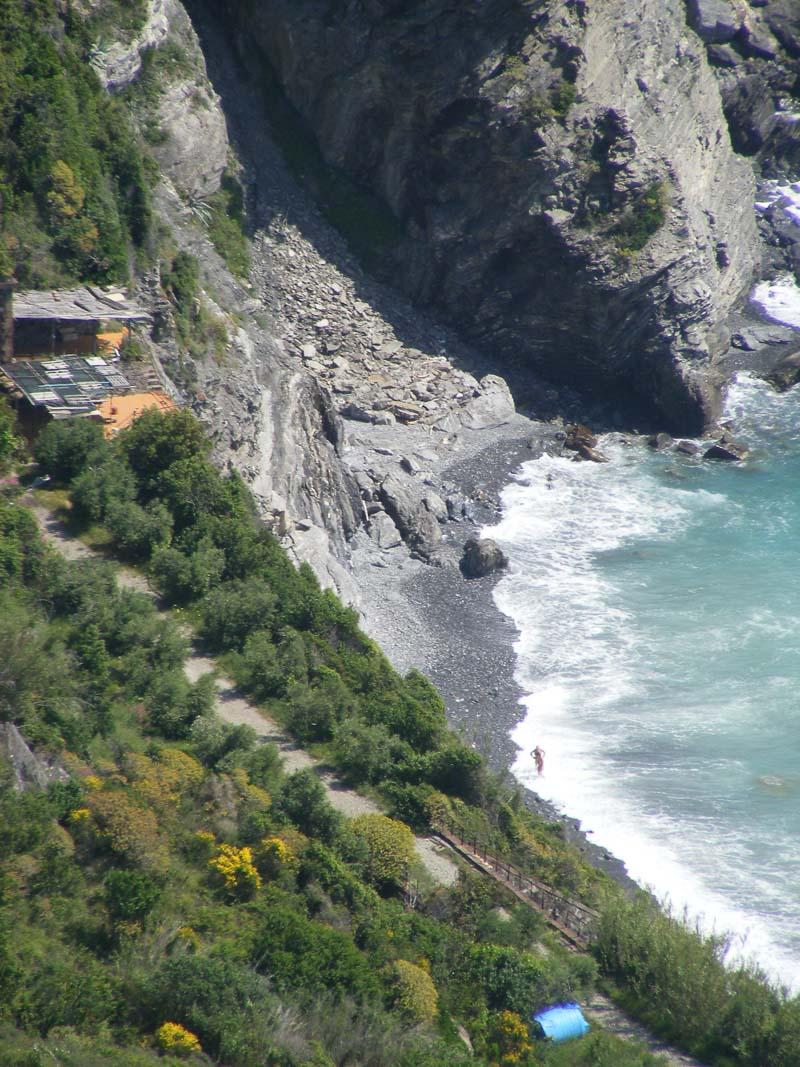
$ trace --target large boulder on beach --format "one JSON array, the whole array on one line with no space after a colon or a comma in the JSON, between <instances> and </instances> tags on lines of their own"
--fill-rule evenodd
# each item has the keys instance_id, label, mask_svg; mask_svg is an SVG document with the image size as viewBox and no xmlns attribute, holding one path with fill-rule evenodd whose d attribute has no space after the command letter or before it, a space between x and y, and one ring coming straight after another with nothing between
<instances>
[{"instance_id":1,"label":"large boulder on beach","mask_svg":"<svg viewBox=\"0 0 800 1067\"><path fill-rule=\"evenodd\" d=\"M769 373L765 376L765 380L775 388L777 392L782 393L787 391L796 385L800 380L800 349L783 357Z\"/></svg>"},{"instance_id":2,"label":"large boulder on beach","mask_svg":"<svg viewBox=\"0 0 800 1067\"><path fill-rule=\"evenodd\" d=\"M575 453L575 458L598 463L607 462L607 457L597 450L598 438L589 428L582 424L574 424L566 428L566 434L563 444L563 448Z\"/></svg>"},{"instance_id":3,"label":"large boulder on beach","mask_svg":"<svg viewBox=\"0 0 800 1067\"><path fill-rule=\"evenodd\" d=\"M647 440L648 447L656 451L663 451L669 449L673 443L673 438L668 433L660 432L650 436Z\"/></svg>"},{"instance_id":4,"label":"large boulder on beach","mask_svg":"<svg viewBox=\"0 0 800 1067\"><path fill-rule=\"evenodd\" d=\"M446 516L446 507L436 494L428 493L422 498L417 488L411 484L407 484L394 474L389 474L379 486L378 492L381 503L411 550L424 558L429 558L441 542L442 538L438 515Z\"/></svg>"},{"instance_id":5,"label":"large boulder on beach","mask_svg":"<svg viewBox=\"0 0 800 1067\"><path fill-rule=\"evenodd\" d=\"M460 566L462 572L466 578L481 578L506 568L508 564L507 558L494 540L470 538L465 544Z\"/></svg>"},{"instance_id":6,"label":"large boulder on beach","mask_svg":"<svg viewBox=\"0 0 800 1067\"><path fill-rule=\"evenodd\" d=\"M586 426L580 423L571 425L566 428L566 434L563 447L568 450L576 452L583 448L595 448L598 443L598 437Z\"/></svg>"}]
</instances>

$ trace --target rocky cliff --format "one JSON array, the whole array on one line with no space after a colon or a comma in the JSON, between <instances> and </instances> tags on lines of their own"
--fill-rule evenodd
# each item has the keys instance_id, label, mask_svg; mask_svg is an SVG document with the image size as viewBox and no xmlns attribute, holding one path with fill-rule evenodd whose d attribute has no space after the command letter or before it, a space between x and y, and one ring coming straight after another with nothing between
<instances>
[{"instance_id":1,"label":"rocky cliff","mask_svg":"<svg viewBox=\"0 0 800 1067\"><path fill-rule=\"evenodd\" d=\"M452 452L457 434L508 423L515 411L508 388L446 329L430 321L389 288L373 281L299 188L268 131L262 101L218 29L211 12L193 14L203 47L179 0L150 0L145 27L124 47L108 46L102 77L109 90L122 93L147 138L160 173L153 200L160 227L159 261L165 268L178 250L195 257L201 271L196 316L211 323L217 342L196 338L191 353L176 327L174 306L166 299L158 266L141 279L142 296L155 310L154 336L140 339L161 372L162 383L202 419L212 439L217 463L240 472L255 495L261 514L296 560L309 562L325 586L334 586L347 601L358 602L361 594L348 568L355 532L378 553L388 547L428 559L441 542L440 524L464 517L465 501L439 499L429 475L432 460L441 466ZM245 186L252 266L247 281L234 276L211 242L206 221L226 167ZM543 387L539 397L553 408L555 399Z\"/></svg>"},{"instance_id":2,"label":"rocky cliff","mask_svg":"<svg viewBox=\"0 0 800 1067\"><path fill-rule=\"evenodd\" d=\"M254 40L317 138L325 157L386 202L403 227L392 257L393 274L415 301L438 308L449 320L516 369L536 368L552 378L613 398L626 415L653 413L663 425L696 432L716 411L715 357L728 345L722 324L728 311L750 284L757 258L751 169L732 149L717 84L700 37L688 26L684 0L526 0L485 0L472 2L377 0L226 0L227 19L237 27L240 54L250 55Z\"/></svg>"},{"instance_id":3,"label":"rocky cliff","mask_svg":"<svg viewBox=\"0 0 800 1067\"><path fill-rule=\"evenodd\" d=\"M706 44L708 56L717 76L734 144L738 151L755 156L764 172L771 177L789 172L795 178L800 167L800 6L792 0L688 0L690 22Z\"/></svg>"}]
</instances>

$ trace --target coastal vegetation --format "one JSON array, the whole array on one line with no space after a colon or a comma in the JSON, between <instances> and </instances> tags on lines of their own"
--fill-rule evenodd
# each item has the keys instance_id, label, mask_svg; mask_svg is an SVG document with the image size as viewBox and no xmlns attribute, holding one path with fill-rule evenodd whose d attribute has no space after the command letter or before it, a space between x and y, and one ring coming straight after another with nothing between
<instances>
[{"instance_id":1,"label":"coastal vegetation","mask_svg":"<svg viewBox=\"0 0 800 1067\"><path fill-rule=\"evenodd\" d=\"M612 236L620 251L624 254L630 255L642 250L651 238L665 223L668 204L668 191L664 183L656 181L647 187L624 213L612 232Z\"/></svg>"},{"instance_id":2,"label":"coastal vegetation","mask_svg":"<svg viewBox=\"0 0 800 1067\"><path fill-rule=\"evenodd\" d=\"M42 469L70 484L74 532L105 523L115 551L147 568L180 612L181 626L143 594L116 586L113 563L67 563L39 540L31 513L9 496L0 513L3 613L0 715L65 770L45 791L16 792L6 768L0 789L4 838L0 919L1 1048L8 1064L194 1062L283 1065L546 1064L645 1067L656 1062L645 1052L601 1032L560 1048L546 1047L527 1028L532 1010L588 991L604 973L628 1007L672 1039L727 1067L794 1067L800 1008L748 969L726 970L720 944L661 914L646 897L631 903L581 862L554 826L525 812L518 794L447 728L440 697L420 674L400 677L358 628L356 614L319 586L309 568L294 569L269 531L260 525L240 479L217 472L198 422L182 412L146 414L110 444L88 421L51 423L35 447ZM539 876L598 905L602 916L594 958L567 953L530 910L489 880L465 874L451 890L430 884L412 865L409 828L445 818ZM389 814L346 819L333 809L312 770L286 775L273 745L257 745L253 730L225 725L214 713L211 678L186 681L187 622L268 710L353 782L380 792ZM403 907L403 887L409 871L422 885L417 909ZM465 1026L474 1052L457 1036Z\"/></svg>"},{"instance_id":3,"label":"coastal vegetation","mask_svg":"<svg viewBox=\"0 0 800 1067\"><path fill-rule=\"evenodd\" d=\"M32 452L72 533L104 547L106 562L69 563L45 544L10 481L0 498L0 727L14 726L49 771L48 787L19 789L14 766L0 759L0 1062L15 1067L177 1064L284 1067L657 1067L649 1052L601 1031L557 1049L544 1044L529 1024L534 1009L602 987L653 1030L717 1067L799 1067L800 1005L751 966L725 966L726 943L661 910L644 893L630 900L565 842L562 826L527 812L520 790L448 727L442 698L418 671L401 676L359 628L357 615L320 586L307 565L296 570L257 513L243 481L216 469L199 423L184 412L145 415L111 443L92 421L52 423ZM153 169L126 110L136 93L145 140L157 145L166 135L157 117L158 80L180 52L148 52L139 85L115 100L103 93L88 61L108 29L134 34L144 19L144 0L97 5L88 20L51 0L0 0L0 275L14 271L26 287L125 279L136 261L153 259L149 184ZM416 863L413 834L442 823L600 912L591 954L569 953L537 915L497 884L465 872L451 889L434 884ZM328 215L370 262L399 241L399 225L382 203L328 164L271 74L266 88L275 134ZM333 809L317 773L285 773L277 748L216 716L214 678L189 681L184 670L191 635L249 695L349 785L376 799L386 812L347 819ZM161 236L159 253L181 353L223 358L227 325L204 300L197 260ZM249 269L242 190L229 174L219 192L193 206L232 272L244 277ZM627 210L612 237L624 255L641 250L666 220L666 189L654 184ZM565 118L575 99L575 85L562 81L529 105L535 123ZM0 408L0 469L4 474L23 452L6 408ZM141 569L162 601L118 585L118 560Z\"/></svg>"},{"instance_id":4,"label":"coastal vegetation","mask_svg":"<svg viewBox=\"0 0 800 1067\"><path fill-rule=\"evenodd\" d=\"M228 726L215 716L209 677L190 684L181 670L187 653L186 630L142 593L118 586L111 562L69 563L41 542L33 517L9 492L0 506L3 614L0 718L61 769L46 790L16 790L11 765L3 767L0 796L3 837L0 921L0 1047L4 1064L201 1062L327 1067L347 1063L414 1065L549 1062L547 1049L521 1042L525 1059L498 1059L536 1005L586 989L595 974L591 961L571 956L546 935L547 957L534 953L544 937L539 923L501 890L466 876L450 891L427 884L417 911L401 904L414 839L402 821L379 814L347 820L332 809L317 775L307 771L286 775L273 745L258 746L252 729ZM72 485L76 523L105 521L118 510L110 537L128 558L134 541L142 561L173 552L206 579L189 592L185 612L213 648L242 650L255 632L273 653L270 709L321 731L312 710L331 707L330 730L348 713L395 736L407 729L405 773L425 797L463 806L476 819L489 817L429 784L461 749L446 727L439 698L421 675L400 679L358 628L354 614L321 589L307 570L295 571L267 530L259 527L239 479L222 477L207 460L208 445L192 415L180 412L141 420L109 445L89 422L51 424L36 444L40 464ZM605 1063L649 1064L641 1052L609 1038ZM159 536L132 538L130 529L147 522L160 507ZM489 773L476 765L472 787L491 791ZM466 1025L475 1053L456 1034ZM516 815L520 831L533 820Z\"/></svg>"},{"instance_id":5,"label":"coastal vegetation","mask_svg":"<svg viewBox=\"0 0 800 1067\"><path fill-rule=\"evenodd\" d=\"M65 17L58 14L54 0L37 0L23 5L16 0L1 0L0 5L0 159L4 160L0 182L0 239L6 271L11 269L24 287L58 285L79 279L100 282L127 279L133 257L146 252L151 226L150 196L145 162L127 110L104 92L88 60L92 41L90 26L68 8Z\"/></svg>"}]
</instances>

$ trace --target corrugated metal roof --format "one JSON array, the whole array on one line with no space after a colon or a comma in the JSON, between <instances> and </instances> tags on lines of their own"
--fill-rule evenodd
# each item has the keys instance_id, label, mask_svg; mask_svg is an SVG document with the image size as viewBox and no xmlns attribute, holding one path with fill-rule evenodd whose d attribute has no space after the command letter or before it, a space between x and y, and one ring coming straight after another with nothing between
<instances>
[{"instance_id":1,"label":"corrugated metal roof","mask_svg":"<svg viewBox=\"0 0 800 1067\"><path fill-rule=\"evenodd\" d=\"M98 356L89 356L37 361L20 360L0 366L0 370L13 386L20 391L32 405L44 407L53 418L65 418L74 415L85 415L95 411L99 402L108 396L130 390L130 384L115 365Z\"/></svg>"},{"instance_id":2,"label":"corrugated metal roof","mask_svg":"<svg viewBox=\"0 0 800 1067\"><path fill-rule=\"evenodd\" d=\"M149 313L121 291L112 289L105 290L89 286L76 289L64 290L21 291L14 294L13 303L14 320L28 320L95 321L99 320L144 321L150 318Z\"/></svg>"}]
</instances>

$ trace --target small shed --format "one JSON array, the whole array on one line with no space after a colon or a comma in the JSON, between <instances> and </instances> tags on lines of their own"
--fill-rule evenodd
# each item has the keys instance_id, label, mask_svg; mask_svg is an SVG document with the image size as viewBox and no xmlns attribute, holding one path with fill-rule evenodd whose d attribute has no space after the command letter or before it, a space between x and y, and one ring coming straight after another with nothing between
<instances>
[{"instance_id":1,"label":"small shed","mask_svg":"<svg viewBox=\"0 0 800 1067\"><path fill-rule=\"evenodd\" d=\"M13 336L7 339L5 357L36 357L93 354L104 347L116 347L131 323L150 321L151 314L124 293L118 290L86 286L70 290L22 291L16 293L7 285L7 297L13 320ZM119 323L116 329L103 333L103 323Z\"/></svg>"},{"instance_id":2,"label":"small shed","mask_svg":"<svg viewBox=\"0 0 800 1067\"><path fill-rule=\"evenodd\" d=\"M534 1014L532 1021L540 1028L542 1036L556 1044L582 1037L589 1031L590 1027L577 1003L567 1003L548 1008Z\"/></svg>"}]
</instances>

